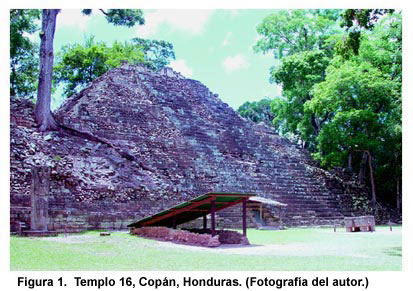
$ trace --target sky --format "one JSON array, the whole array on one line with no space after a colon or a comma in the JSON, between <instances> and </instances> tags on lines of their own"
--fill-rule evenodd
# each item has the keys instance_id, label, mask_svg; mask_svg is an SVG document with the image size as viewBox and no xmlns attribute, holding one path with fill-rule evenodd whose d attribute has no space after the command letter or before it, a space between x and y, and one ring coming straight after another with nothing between
<instances>
[{"instance_id":1,"label":"sky","mask_svg":"<svg viewBox=\"0 0 413 291\"><path fill-rule=\"evenodd\" d=\"M269 68L277 63L271 54L254 53L252 48L258 38L256 27L265 17L276 10L256 10L144 10L145 25L130 28L112 25L107 22L100 11L94 10L92 16L83 16L79 10L62 10L57 19L54 47L56 54L65 44L84 43L85 38L91 35L95 36L95 41L103 41L110 45L113 41L126 41L135 37L164 40L172 43L175 49L176 59L168 65L186 77L200 81L208 87L213 93L217 93L221 99L235 109L247 101L257 101L266 97L273 98L281 95L281 88L275 84L269 84ZM55 106L62 90L57 90L53 97Z\"/></svg>"}]
</instances>

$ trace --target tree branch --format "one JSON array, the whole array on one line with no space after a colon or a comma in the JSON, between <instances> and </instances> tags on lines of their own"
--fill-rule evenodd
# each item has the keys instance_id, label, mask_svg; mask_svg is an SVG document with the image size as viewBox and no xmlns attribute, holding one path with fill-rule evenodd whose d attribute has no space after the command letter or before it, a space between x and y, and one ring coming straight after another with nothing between
<instances>
[{"instance_id":1,"label":"tree branch","mask_svg":"<svg viewBox=\"0 0 413 291\"><path fill-rule=\"evenodd\" d=\"M103 10L104 9L99 9L104 15L108 16L108 13Z\"/></svg>"}]
</instances>

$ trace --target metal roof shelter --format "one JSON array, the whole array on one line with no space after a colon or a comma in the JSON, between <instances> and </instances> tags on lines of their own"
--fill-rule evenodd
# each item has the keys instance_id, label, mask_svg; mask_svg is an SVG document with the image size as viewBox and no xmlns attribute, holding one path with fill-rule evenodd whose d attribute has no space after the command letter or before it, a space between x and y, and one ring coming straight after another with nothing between
<instances>
[{"instance_id":1,"label":"metal roof shelter","mask_svg":"<svg viewBox=\"0 0 413 291\"><path fill-rule=\"evenodd\" d=\"M215 236L215 212L242 202L243 216L243 235L246 236L246 203L249 197L255 196L255 194L249 193L236 193L214 192L204 194L186 202L180 204L151 216L146 217L132 224L128 225L128 227L157 226L164 226L176 228L177 225L202 217L203 217L204 230L207 223L206 216L211 213L211 235Z\"/></svg>"}]
</instances>

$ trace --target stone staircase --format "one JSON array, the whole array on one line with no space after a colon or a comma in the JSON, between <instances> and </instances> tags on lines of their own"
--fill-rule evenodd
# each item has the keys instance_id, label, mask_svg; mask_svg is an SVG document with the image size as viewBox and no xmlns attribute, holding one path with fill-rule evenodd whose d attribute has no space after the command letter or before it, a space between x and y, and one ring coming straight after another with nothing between
<instances>
[{"instance_id":1,"label":"stone staircase","mask_svg":"<svg viewBox=\"0 0 413 291\"><path fill-rule=\"evenodd\" d=\"M348 203L344 203L346 195L338 183L326 183L327 179L336 179L322 172L312 170L315 166L309 154L275 133L273 129L247 121L221 100L199 81L186 79L169 69L157 72L126 64L121 67L109 71L97 79L87 88L77 95L70 97L56 113L57 119L67 126L107 141L110 146L80 137L51 135L50 139L46 140L18 121L11 126L11 138L19 141L22 132L30 131L31 137L28 143L11 142L11 149L19 147L19 152L12 155L11 196L16 196L29 191L27 180L17 170L30 168L30 157L20 158L21 152L27 152L28 144L34 143L45 159L53 163L50 205L52 211L50 218L59 231L65 224L78 229L94 228L99 226L124 225L123 221L136 220L208 192L253 192L260 196L288 204L282 216L285 225L334 224L353 211ZM12 117L18 115L22 106L14 106L11 111ZM12 207L22 206L20 201L11 197ZM231 227L236 218L222 218ZM70 209L70 220L63 213L66 209ZM118 153L126 153L133 159L126 159ZM21 117L32 114L25 111ZM274 209L273 216L278 217Z\"/></svg>"}]
</instances>

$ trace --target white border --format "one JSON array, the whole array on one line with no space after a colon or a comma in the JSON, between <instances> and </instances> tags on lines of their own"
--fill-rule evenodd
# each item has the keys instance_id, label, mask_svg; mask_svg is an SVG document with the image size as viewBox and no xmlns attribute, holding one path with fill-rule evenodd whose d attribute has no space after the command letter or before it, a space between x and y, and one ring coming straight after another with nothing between
<instances>
[{"instance_id":1,"label":"white border","mask_svg":"<svg viewBox=\"0 0 413 291\"><path fill-rule=\"evenodd\" d=\"M410 28L413 27L412 19L413 15L409 6L410 1L368 0L335 1L331 0L318 1L304 0L257 0L253 1L237 0L211 0L207 1L187 0L178 1L164 0L141 1L125 0L112 1L102 0L98 1L82 0L61 1L55 0L2 0L0 4L0 34L2 42L0 47L1 55L1 67L4 74L0 80L0 97L1 138L0 145L2 154L1 159L0 175L2 190L0 204L0 227L1 231L0 252L0 258L1 284L9 290L19 290L16 286L16 277L20 275L40 278L46 276L59 277L62 272L9 272L9 149L9 77L7 73L9 66L9 48L8 9L13 8L64 8L68 9L85 8L137 8L208 9L212 8L225 9L265 9L272 8L276 9L321 8L390 8L403 9L403 153L403 272L241 272L185 272L185 274L178 272L139 272L140 276L144 274L161 278L165 276L178 276L189 275L207 278L211 276L242 277L253 275L276 277L290 277L294 276L313 277L317 276L344 277L353 277L368 276L371 282L369 290L409 290L412 284L409 272L413 272L413 260L412 249L413 243L411 227L411 193L412 187L410 182L413 171L412 167L413 163L411 152L413 148L411 133L413 127L412 120L412 70L413 66L410 55L413 51ZM69 278L75 275L101 276L137 276L137 272L63 272L64 276ZM70 287L63 290L75 290Z\"/></svg>"}]
</instances>

